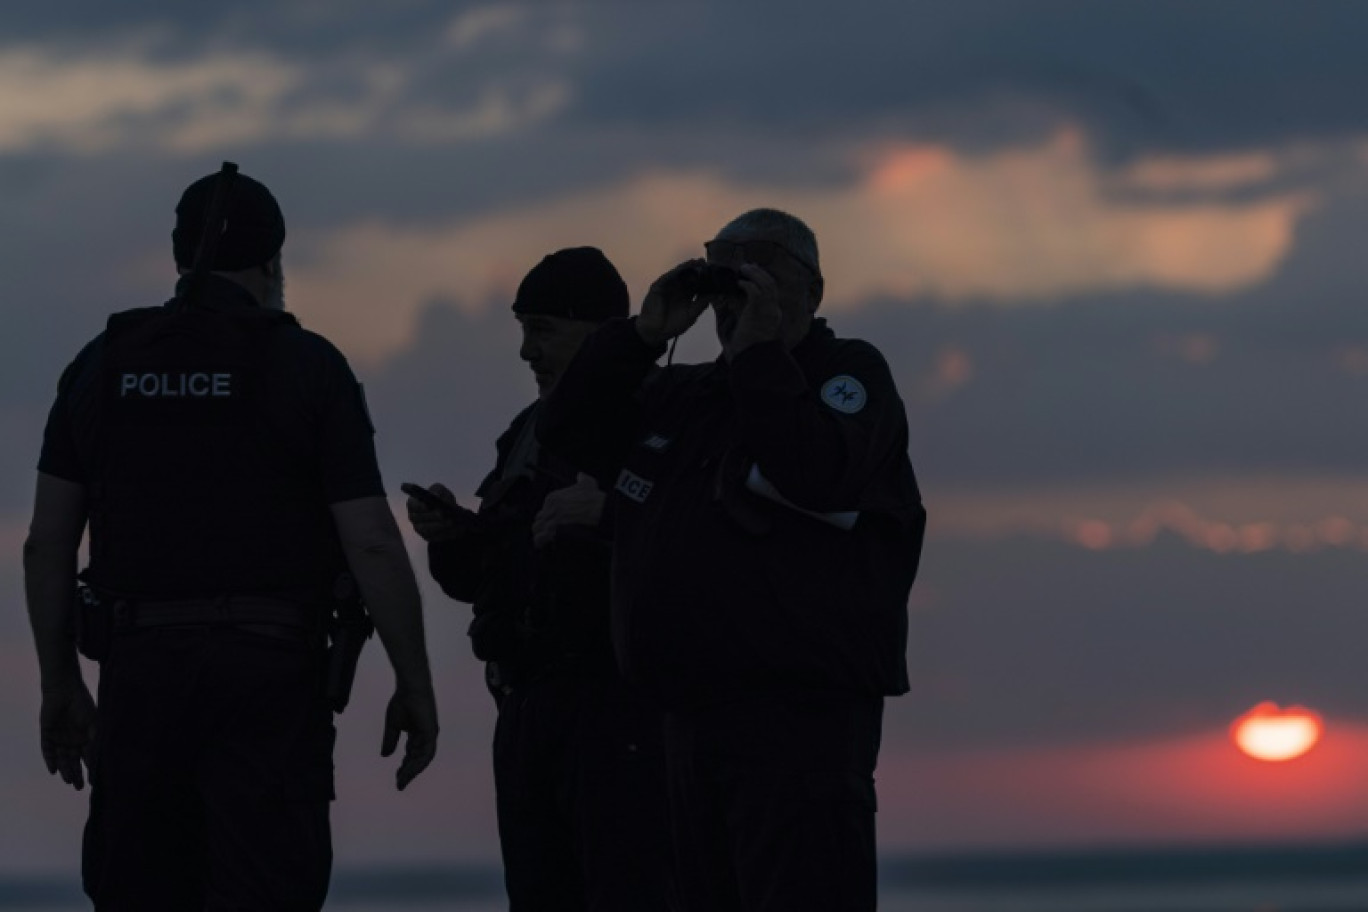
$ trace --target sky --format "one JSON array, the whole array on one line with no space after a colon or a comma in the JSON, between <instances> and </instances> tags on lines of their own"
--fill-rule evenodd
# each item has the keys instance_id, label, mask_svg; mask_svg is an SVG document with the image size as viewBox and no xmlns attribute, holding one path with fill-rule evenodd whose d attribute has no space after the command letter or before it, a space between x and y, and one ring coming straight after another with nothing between
<instances>
[{"instance_id":1,"label":"sky","mask_svg":"<svg viewBox=\"0 0 1368 912\"><path fill-rule=\"evenodd\" d=\"M82 1L8 6L0 17L0 304L7 327L0 344L0 584L10 610L0 614L0 874L74 865L85 799L47 777L37 751L37 673L23 613L19 548L27 525L42 427L61 370L112 311L164 301L174 282L169 236L179 191L229 158L274 190L286 214L287 308L342 349L366 385L386 483L443 481L469 501L507 421L536 394L508 307L520 276L554 248L596 244L619 266L638 305L647 285L742 210L767 204L795 212L816 230L828 289L822 311L839 335L869 339L886 355L908 409L912 454L931 519L921 574L910 601L912 693L889 703L879 776L881 848L890 852L1352 839L1368 832L1368 687L1364 687L1362 573L1368 546L1368 450L1360 410L1368 391L1368 274L1360 250L1368 228L1368 59L1360 51L1368 7L1350 2L1016 0L489 3L276 0L200 6ZM375 757L388 678L378 649L366 655L354 704L340 721L335 827L338 864L497 859L488 753L494 715L464 634L469 611L426 584L426 614L444 724L437 764L402 796L391 791L392 764ZM1262 701L1311 706L1325 718L1325 740L1301 760L1269 765L1240 755L1226 733L1231 721ZM717 344L703 325L680 343L679 359L712 359Z\"/></svg>"}]
</instances>

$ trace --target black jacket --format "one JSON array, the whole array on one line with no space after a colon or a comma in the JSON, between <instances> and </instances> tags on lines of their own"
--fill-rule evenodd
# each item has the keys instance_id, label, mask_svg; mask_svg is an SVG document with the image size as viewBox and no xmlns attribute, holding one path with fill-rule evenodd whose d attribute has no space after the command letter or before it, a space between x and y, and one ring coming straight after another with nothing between
<instances>
[{"instance_id":1,"label":"black jacket","mask_svg":"<svg viewBox=\"0 0 1368 912\"><path fill-rule=\"evenodd\" d=\"M541 443L615 487L610 506L614 543L612 619L614 644L622 671L669 708L686 708L726 699L737 692L806 688L884 695L906 693L907 597L918 566L926 518L910 462L905 412L886 364L876 348L862 341L837 339L820 319L792 353L775 341L750 347L732 362L666 367L647 379L661 351L643 344L630 320L609 323L589 338L547 402L540 420ZM754 493L748 484L754 466L788 504ZM859 511L853 528L843 529L828 515Z\"/></svg>"},{"instance_id":2,"label":"black jacket","mask_svg":"<svg viewBox=\"0 0 1368 912\"><path fill-rule=\"evenodd\" d=\"M571 663L588 670L612 672L613 666L608 629L609 544L595 528L563 528L553 543L539 550L532 546L531 525L548 493L574 483L577 472L568 464L542 451L531 476L503 477L514 447L525 426L536 418L538 402L521 411L496 442L497 463L478 488L480 522L457 537L428 544L430 573L450 598L473 604L475 616L470 628L473 649L478 658L499 663L505 681L525 677L553 664Z\"/></svg>"}]
</instances>

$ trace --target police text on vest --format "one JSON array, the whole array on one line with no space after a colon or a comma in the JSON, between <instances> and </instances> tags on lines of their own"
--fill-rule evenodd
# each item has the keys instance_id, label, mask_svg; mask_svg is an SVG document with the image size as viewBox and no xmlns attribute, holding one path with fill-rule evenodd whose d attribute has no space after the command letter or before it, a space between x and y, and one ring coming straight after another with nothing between
<instances>
[{"instance_id":1,"label":"police text on vest","mask_svg":"<svg viewBox=\"0 0 1368 912\"><path fill-rule=\"evenodd\" d=\"M120 397L159 398L226 398L233 396L232 385L233 375L229 373L194 372L190 373L127 373L120 374Z\"/></svg>"}]
</instances>

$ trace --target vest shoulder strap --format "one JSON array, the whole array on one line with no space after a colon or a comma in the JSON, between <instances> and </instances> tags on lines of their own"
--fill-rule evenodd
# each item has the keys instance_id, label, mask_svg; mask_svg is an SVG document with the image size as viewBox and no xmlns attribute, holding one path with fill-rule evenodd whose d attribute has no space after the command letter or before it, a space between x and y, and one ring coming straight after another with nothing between
<instances>
[{"instance_id":1,"label":"vest shoulder strap","mask_svg":"<svg viewBox=\"0 0 1368 912\"><path fill-rule=\"evenodd\" d=\"M232 310L214 309L203 307L193 307L183 310L174 310L164 306L151 306L131 309L111 314L106 323L106 336L118 336L145 326L160 319L177 319L193 318L198 315L212 316L246 326L253 334L281 327L300 327L299 320L292 313L260 307L244 307Z\"/></svg>"}]
</instances>

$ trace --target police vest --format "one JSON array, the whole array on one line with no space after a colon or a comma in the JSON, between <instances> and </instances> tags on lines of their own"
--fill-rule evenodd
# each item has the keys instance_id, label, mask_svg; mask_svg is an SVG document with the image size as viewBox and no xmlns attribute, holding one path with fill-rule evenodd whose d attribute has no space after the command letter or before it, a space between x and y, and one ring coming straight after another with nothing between
<instances>
[{"instance_id":1,"label":"police vest","mask_svg":"<svg viewBox=\"0 0 1368 912\"><path fill-rule=\"evenodd\" d=\"M112 592L147 598L193 598L232 594L254 594L301 598L326 591L342 562L340 544L309 453L289 452L272 428L262 407L268 396L289 395L289 390L268 389L262 363L268 335L298 323L284 312L244 306L225 311L203 307L142 309L111 315L107 325L100 368L92 485L90 582Z\"/></svg>"}]
</instances>

